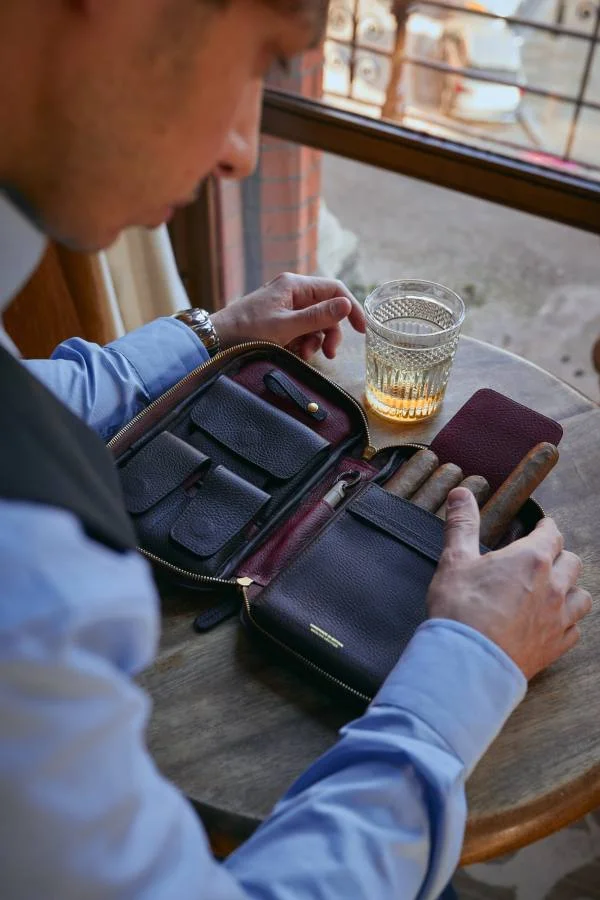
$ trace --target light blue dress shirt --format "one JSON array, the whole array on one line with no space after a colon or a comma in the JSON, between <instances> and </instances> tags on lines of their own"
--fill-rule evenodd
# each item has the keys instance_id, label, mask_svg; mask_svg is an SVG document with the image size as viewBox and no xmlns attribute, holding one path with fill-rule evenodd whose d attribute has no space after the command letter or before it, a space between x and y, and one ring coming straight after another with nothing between
<instances>
[{"instance_id":1,"label":"light blue dress shirt","mask_svg":"<svg viewBox=\"0 0 600 900\"><path fill-rule=\"evenodd\" d=\"M434 619L421 627L365 716L343 728L339 742L294 784L253 838L223 864L214 861L201 824L185 798L158 773L146 749L144 736L151 701L132 680L155 656L159 626L158 600L147 565L138 554L118 554L88 539L75 518L61 510L0 500L0 897L10 900L401 900L437 898L458 862L465 820L465 780L526 691L525 679L508 657L480 634L455 622ZM174 320L160 320L103 348L74 339L60 346L51 360L26 363L29 369L105 438L203 359L204 350L190 330Z\"/></svg>"}]
</instances>

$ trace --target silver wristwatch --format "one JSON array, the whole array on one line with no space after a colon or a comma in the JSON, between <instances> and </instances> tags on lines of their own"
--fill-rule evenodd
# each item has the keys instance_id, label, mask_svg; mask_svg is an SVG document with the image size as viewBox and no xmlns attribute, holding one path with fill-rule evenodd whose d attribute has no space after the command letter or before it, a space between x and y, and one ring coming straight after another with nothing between
<instances>
[{"instance_id":1,"label":"silver wristwatch","mask_svg":"<svg viewBox=\"0 0 600 900\"><path fill-rule=\"evenodd\" d=\"M188 308L173 314L173 318L177 319L191 328L201 341L206 349L210 357L214 357L220 350L220 340L207 311L199 308Z\"/></svg>"}]
</instances>

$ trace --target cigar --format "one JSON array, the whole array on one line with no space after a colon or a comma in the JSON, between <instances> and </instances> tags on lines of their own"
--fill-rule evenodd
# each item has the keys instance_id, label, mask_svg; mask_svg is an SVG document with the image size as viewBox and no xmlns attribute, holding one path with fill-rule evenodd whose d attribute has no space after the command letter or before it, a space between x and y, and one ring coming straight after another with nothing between
<instances>
[{"instance_id":1,"label":"cigar","mask_svg":"<svg viewBox=\"0 0 600 900\"><path fill-rule=\"evenodd\" d=\"M544 442L534 447L523 459L482 509L480 537L482 543L492 548L499 543L512 521L531 494L541 483L557 463L559 456L557 448L552 444Z\"/></svg>"},{"instance_id":2,"label":"cigar","mask_svg":"<svg viewBox=\"0 0 600 900\"><path fill-rule=\"evenodd\" d=\"M491 490L488 482L483 476L475 475L471 475L464 479L458 486L465 488L473 494L480 509L488 499ZM447 511L446 508L446 502L437 510L436 515L445 520Z\"/></svg>"},{"instance_id":3,"label":"cigar","mask_svg":"<svg viewBox=\"0 0 600 900\"><path fill-rule=\"evenodd\" d=\"M430 450L424 449L419 451L403 464L400 468L385 484L385 489L397 496L406 499L410 498L424 483L439 466L438 456Z\"/></svg>"},{"instance_id":4,"label":"cigar","mask_svg":"<svg viewBox=\"0 0 600 900\"><path fill-rule=\"evenodd\" d=\"M450 491L463 480L463 472L458 466L452 463L446 463L438 468L411 498L412 503L426 510L434 512L445 502Z\"/></svg>"}]
</instances>

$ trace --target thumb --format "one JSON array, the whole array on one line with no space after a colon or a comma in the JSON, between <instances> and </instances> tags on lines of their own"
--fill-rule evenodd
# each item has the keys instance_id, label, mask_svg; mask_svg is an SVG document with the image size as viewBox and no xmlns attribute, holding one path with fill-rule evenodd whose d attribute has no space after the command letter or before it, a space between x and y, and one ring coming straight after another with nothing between
<instances>
[{"instance_id":1,"label":"thumb","mask_svg":"<svg viewBox=\"0 0 600 900\"><path fill-rule=\"evenodd\" d=\"M344 297L340 297L318 303L296 311L294 315L294 321L298 334L305 334L316 331L324 331L336 325L350 314L352 307L350 300Z\"/></svg>"},{"instance_id":2,"label":"thumb","mask_svg":"<svg viewBox=\"0 0 600 900\"><path fill-rule=\"evenodd\" d=\"M459 487L450 492L447 500L444 549L452 551L454 557L459 556L465 559L471 559L480 555L479 533L480 525L480 516L478 507L474 496L468 489Z\"/></svg>"}]
</instances>

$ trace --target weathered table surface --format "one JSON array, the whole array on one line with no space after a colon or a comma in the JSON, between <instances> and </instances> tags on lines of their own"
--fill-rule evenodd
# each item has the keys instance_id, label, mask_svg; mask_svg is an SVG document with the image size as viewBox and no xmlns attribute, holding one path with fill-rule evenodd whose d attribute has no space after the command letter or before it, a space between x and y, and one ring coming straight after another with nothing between
<instances>
[{"instance_id":1,"label":"weathered table surface","mask_svg":"<svg viewBox=\"0 0 600 900\"><path fill-rule=\"evenodd\" d=\"M301 676L269 662L251 645L235 619L200 637L191 630L199 602L171 596L163 598L163 634L158 661L142 680L155 701L149 732L150 748L161 770L185 792L200 812L217 852L225 853L250 834L295 777L332 743L349 713L318 688L303 682ZM469 818L462 861L466 864L511 851L568 824L600 804L600 611L597 606L585 623L584 636L578 648L533 683L526 698L478 767L468 784ZM561 421L565 429L560 463L536 495L564 532L567 546L582 555L586 564L585 584L596 598L600 595L599 545L600 541L600 407L549 374L513 355L474 340L462 338L443 409L435 419L422 425L395 426L371 416L373 444L381 446L408 440L429 440L475 390L489 386ZM363 338L349 331L337 361L320 363L318 367L360 399L364 383Z\"/></svg>"}]
</instances>

